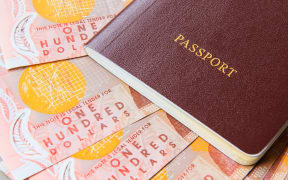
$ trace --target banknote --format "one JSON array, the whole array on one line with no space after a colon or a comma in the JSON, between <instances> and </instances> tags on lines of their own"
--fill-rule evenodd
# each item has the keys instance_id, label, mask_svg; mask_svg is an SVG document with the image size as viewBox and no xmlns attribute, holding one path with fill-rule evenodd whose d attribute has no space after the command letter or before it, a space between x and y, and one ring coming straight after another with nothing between
<instances>
[{"instance_id":1,"label":"banknote","mask_svg":"<svg viewBox=\"0 0 288 180\"><path fill-rule=\"evenodd\" d=\"M3 51L6 68L10 69L16 67L42 63L72 58L86 55L82 44L86 42L98 32L133 0L84 0L86 1L67 0L0 0L0 19L2 27L0 30L0 44Z\"/></svg>"},{"instance_id":2,"label":"banknote","mask_svg":"<svg viewBox=\"0 0 288 180\"><path fill-rule=\"evenodd\" d=\"M87 180L91 179L92 180L98 179L105 180L121 180L119 179L142 180L149 179L162 168L180 152L188 146L197 136L197 135L173 118L161 110L129 126L85 149L75 154L71 157L57 164L52 167L29 178L31 180L35 180L39 179L44 180L51 180L55 179L62 180L68 179Z\"/></svg>"},{"instance_id":3,"label":"banknote","mask_svg":"<svg viewBox=\"0 0 288 180\"><path fill-rule=\"evenodd\" d=\"M0 178L1 180L4 179L4 180L9 179L7 175L8 173L9 175L9 172L2 158L0 156Z\"/></svg>"},{"instance_id":4,"label":"banknote","mask_svg":"<svg viewBox=\"0 0 288 180\"><path fill-rule=\"evenodd\" d=\"M284 180L288 179L288 147L287 145L284 151L281 155L276 161L267 173L264 178L264 180Z\"/></svg>"},{"instance_id":5,"label":"banknote","mask_svg":"<svg viewBox=\"0 0 288 180\"><path fill-rule=\"evenodd\" d=\"M32 66L25 68L19 68L8 72L4 69L0 69L0 142L6 145L1 148L0 155L3 159L11 175L16 179L20 179L28 177L60 161L131 124L158 110L159 108L141 95L108 72L88 57L83 57L74 59L67 61L61 61Z\"/></svg>"},{"instance_id":6,"label":"banknote","mask_svg":"<svg viewBox=\"0 0 288 180\"><path fill-rule=\"evenodd\" d=\"M1 48L0 49L0 68L5 68L5 64L3 63L5 63L3 58L3 54Z\"/></svg>"},{"instance_id":7,"label":"banknote","mask_svg":"<svg viewBox=\"0 0 288 180\"><path fill-rule=\"evenodd\" d=\"M284 152L285 148L288 144L288 129L286 129L283 133L271 148L264 156L256 165L253 169L248 175L245 179L246 180L258 180L263 179L268 172L271 168L275 162ZM270 171L270 175L271 177L271 173Z\"/></svg>"},{"instance_id":8,"label":"banknote","mask_svg":"<svg viewBox=\"0 0 288 180\"><path fill-rule=\"evenodd\" d=\"M0 179L3 180L1 179L6 180L8 180L8 177L5 175L9 173L7 168L2 158L0 156ZM0 75L1 77L1 72L5 72L7 70L3 69L5 68L4 61L3 62L1 47L0 50Z\"/></svg>"},{"instance_id":9,"label":"banknote","mask_svg":"<svg viewBox=\"0 0 288 180\"><path fill-rule=\"evenodd\" d=\"M10 178L6 176L3 172L0 171L0 179L3 180L10 180Z\"/></svg>"},{"instance_id":10,"label":"banknote","mask_svg":"<svg viewBox=\"0 0 288 180\"><path fill-rule=\"evenodd\" d=\"M194 179L212 180L237 179L236 180L244 178L248 173L251 170L252 166L244 166L237 163L232 160L211 145L206 142L202 138L198 137L193 143L164 168L155 175L151 180L190 180Z\"/></svg>"}]
</instances>

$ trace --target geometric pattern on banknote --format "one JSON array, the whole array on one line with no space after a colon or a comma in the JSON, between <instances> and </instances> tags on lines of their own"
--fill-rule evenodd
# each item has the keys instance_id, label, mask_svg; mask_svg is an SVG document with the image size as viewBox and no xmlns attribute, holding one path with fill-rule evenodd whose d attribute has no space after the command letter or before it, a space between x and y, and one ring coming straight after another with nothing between
<instances>
[{"instance_id":1,"label":"geometric pattern on banknote","mask_svg":"<svg viewBox=\"0 0 288 180\"><path fill-rule=\"evenodd\" d=\"M123 130L121 130L105 138L91 146L82 150L79 152L71 156L78 159L86 160L90 160L99 159L112 152L118 145L121 141L123 134Z\"/></svg>"},{"instance_id":2,"label":"geometric pattern on banknote","mask_svg":"<svg viewBox=\"0 0 288 180\"><path fill-rule=\"evenodd\" d=\"M20 96L22 100L27 106L36 111L47 114L55 114L67 111L73 107L78 104L83 97L85 93L86 89L86 82L82 73L75 65L70 62L66 61L62 61L58 62L33 66L26 68L23 72L20 78L18 87Z\"/></svg>"},{"instance_id":3,"label":"geometric pattern on banknote","mask_svg":"<svg viewBox=\"0 0 288 180\"><path fill-rule=\"evenodd\" d=\"M34 9L36 10L39 15L48 20L57 23L67 23L77 21L82 19L86 17L90 14L93 9L95 4L95 0L32 0Z\"/></svg>"}]
</instances>

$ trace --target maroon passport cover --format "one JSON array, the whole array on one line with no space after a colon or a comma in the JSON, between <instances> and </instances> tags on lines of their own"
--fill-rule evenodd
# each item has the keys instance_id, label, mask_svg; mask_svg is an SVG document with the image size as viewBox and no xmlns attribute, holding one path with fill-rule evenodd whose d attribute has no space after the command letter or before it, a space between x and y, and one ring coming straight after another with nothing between
<instances>
[{"instance_id":1,"label":"maroon passport cover","mask_svg":"<svg viewBox=\"0 0 288 180\"><path fill-rule=\"evenodd\" d=\"M111 23L98 34L87 46L100 53L157 91L203 123L244 152L251 154L258 153L266 146L288 119L288 10L287 1L230 1L222 0L216 1L208 0L204 1L188 0L136 0Z\"/></svg>"}]
</instances>

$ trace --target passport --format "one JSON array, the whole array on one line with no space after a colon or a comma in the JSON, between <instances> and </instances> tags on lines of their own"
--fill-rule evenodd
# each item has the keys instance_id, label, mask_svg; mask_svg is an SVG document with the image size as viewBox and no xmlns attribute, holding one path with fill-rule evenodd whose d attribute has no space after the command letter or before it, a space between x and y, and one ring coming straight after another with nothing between
<instances>
[{"instance_id":1,"label":"passport","mask_svg":"<svg viewBox=\"0 0 288 180\"><path fill-rule=\"evenodd\" d=\"M287 126L288 115L287 111L288 103L288 64L287 60L288 56L287 48L288 42L287 25L286 21L288 14L283 1L260 3L250 1L245 3L234 1L229 2L221 0L216 3L212 1L178 0L136 0L113 21L106 26L91 40L86 44L85 51L96 61L143 95L180 121L219 150L240 164L249 165L256 163L276 140Z\"/></svg>"}]
</instances>

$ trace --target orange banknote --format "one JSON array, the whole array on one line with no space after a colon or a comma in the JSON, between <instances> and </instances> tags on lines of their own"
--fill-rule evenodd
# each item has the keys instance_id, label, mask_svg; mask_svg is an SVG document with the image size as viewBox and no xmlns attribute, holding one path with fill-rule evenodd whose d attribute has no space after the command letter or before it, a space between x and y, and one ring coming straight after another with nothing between
<instances>
[{"instance_id":1,"label":"orange banknote","mask_svg":"<svg viewBox=\"0 0 288 180\"><path fill-rule=\"evenodd\" d=\"M264 180L287 180L288 178L288 147L287 145L284 151L281 155L275 162L268 172L267 173L264 178Z\"/></svg>"},{"instance_id":2,"label":"orange banknote","mask_svg":"<svg viewBox=\"0 0 288 180\"><path fill-rule=\"evenodd\" d=\"M162 168L171 160L191 143L197 136L193 132L163 111L161 110L127 127L89 147L75 154L71 157L57 164L52 167L29 178L31 180L47 180L51 180L55 179L62 180L69 179L86 180L90 179L93 180L97 179L102 180L145 180L150 178Z\"/></svg>"},{"instance_id":3,"label":"orange banknote","mask_svg":"<svg viewBox=\"0 0 288 180\"><path fill-rule=\"evenodd\" d=\"M0 19L1 23L0 36L0 44L3 51L5 63L5 67L9 69L17 67L54 61L72 58L86 55L82 44L86 42L98 32L133 0L87 0L83 1L69 0L0 0Z\"/></svg>"},{"instance_id":4,"label":"orange banknote","mask_svg":"<svg viewBox=\"0 0 288 180\"><path fill-rule=\"evenodd\" d=\"M280 137L271 148L264 156L256 165L253 169L245 179L246 180L262 180L266 175L266 179L274 179L269 177L273 177L276 172L277 175L277 165L281 157L283 157L283 152L285 155L285 149L288 144L288 129L286 129Z\"/></svg>"},{"instance_id":5,"label":"orange banknote","mask_svg":"<svg viewBox=\"0 0 288 180\"><path fill-rule=\"evenodd\" d=\"M0 179L2 179L7 176L4 174L8 174L9 173L7 168L4 162L0 156Z\"/></svg>"},{"instance_id":6,"label":"orange banknote","mask_svg":"<svg viewBox=\"0 0 288 180\"><path fill-rule=\"evenodd\" d=\"M5 146L1 148L0 155L4 161L12 178L18 179L22 179L30 176L60 161L129 125L158 110L159 108L134 90L122 82L88 57L82 58L77 58L67 61L61 61L32 66L25 68L20 68L7 72L4 68L0 69L0 140Z\"/></svg>"},{"instance_id":7,"label":"orange banknote","mask_svg":"<svg viewBox=\"0 0 288 180\"><path fill-rule=\"evenodd\" d=\"M3 174L8 174L8 170L2 158L0 156L0 179L4 179L7 177ZM2 52L0 47L0 77L4 71L5 72L6 72L3 58L2 57ZM0 108L1 110L1 106Z\"/></svg>"},{"instance_id":8,"label":"orange banknote","mask_svg":"<svg viewBox=\"0 0 288 180\"><path fill-rule=\"evenodd\" d=\"M179 155L170 163L153 177L152 180L200 180L218 180L233 179L237 180L242 179L249 173L253 166L244 166L237 163L232 160L211 145L206 142L202 138L198 137L188 148Z\"/></svg>"}]
</instances>

